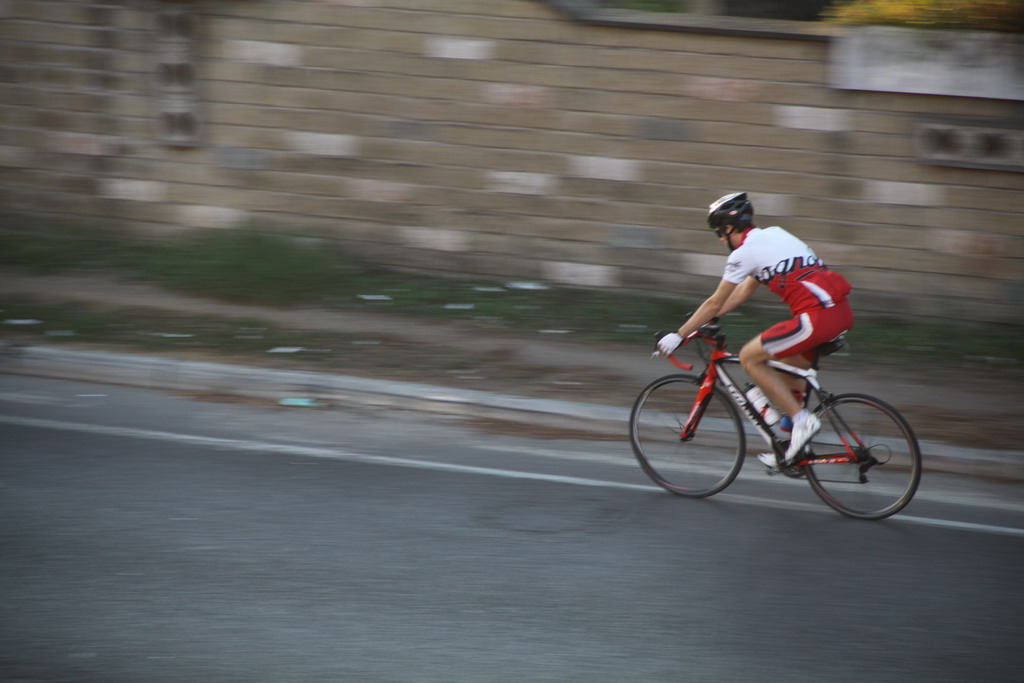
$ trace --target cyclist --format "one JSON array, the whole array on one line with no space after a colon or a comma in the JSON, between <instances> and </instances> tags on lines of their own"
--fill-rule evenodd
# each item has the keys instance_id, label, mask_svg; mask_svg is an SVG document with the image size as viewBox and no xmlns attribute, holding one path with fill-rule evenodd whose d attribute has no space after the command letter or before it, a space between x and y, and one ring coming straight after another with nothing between
<instances>
[{"instance_id":1,"label":"cyclist","mask_svg":"<svg viewBox=\"0 0 1024 683\"><path fill-rule=\"evenodd\" d=\"M777 408L792 420L792 434L783 465L791 464L806 444L821 428L819 419L803 407L797 397L802 388L790 383L766 363L773 358L801 368L810 368L815 349L849 330L853 324L853 314L847 299L851 287L845 278L827 268L808 245L780 227L758 228L754 223L754 208L744 191L723 196L710 205L707 219L710 226L730 250L723 277L717 288L676 332L663 336L658 342L659 351L671 354L682 341L704 324L735 309L751 297L761 283L789 304L793 318L770 327L744 345L739 355L743 368ZM766 453L757 457L772 468L776 465L774 454Z\"/></svg>"}]
</instances>

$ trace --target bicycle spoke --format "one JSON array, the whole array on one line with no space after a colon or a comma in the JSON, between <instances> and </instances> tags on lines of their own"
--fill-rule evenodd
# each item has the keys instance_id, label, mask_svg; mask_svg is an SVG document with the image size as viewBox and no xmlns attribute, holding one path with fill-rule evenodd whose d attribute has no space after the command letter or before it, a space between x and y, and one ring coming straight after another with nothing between
<instances>
[{"instance_id":1,"label":"bicycle spoke","mask_svg":"<svg viewBox=\"0 0 1024 683\"><path fill-rule=\"evenodd\" d=\"M741 466L745 449L745 437L738 413L721 390L702 393L705 399L692 421L691 414L698 399L700 388L695 377L684 375L673 375L656 380L645 389L635 403L630 419L631 441L634 452L641 466L651 479L668 490L679 495L698 497L708 496L722 490L734 480Z\"/></svg>"},{"instance_id":2,"label":"bicycle spoke","mask_svg":"<svg viewBox=\"0 0 1024 683\"><path fill-rule=\"evenodd\" d=\"M810 443L808 460L850 458L852 462L820 462L806 465L809 480L816 493L829 505L848 516L865 519L881 519L901 510L911 499L918 485L921 472L921 458L917 442L909 426L895 410L883 402L868 396L851 394L835 397L817 411L822 422L822 429Z\"/></svg>"}]
</instances>

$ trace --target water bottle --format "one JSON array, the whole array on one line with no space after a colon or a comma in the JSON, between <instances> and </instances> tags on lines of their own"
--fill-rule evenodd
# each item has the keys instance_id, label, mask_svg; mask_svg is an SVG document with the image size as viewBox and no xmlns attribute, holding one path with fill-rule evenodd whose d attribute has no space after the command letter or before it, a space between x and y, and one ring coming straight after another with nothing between
<instances>
[{"instance_id":1,"label":"water bottle","mask_svg":"<svg viewBox=\"0 0 1024 683\"><path fill-rule=\"evenodd\" d=\"M767 425L771 426L777 423L780 419L780 414L771 405L767 397L760 388L755 385L746 390L745 395L752 405L756 412L758 412Z\"/></svg>"}]
</instances>

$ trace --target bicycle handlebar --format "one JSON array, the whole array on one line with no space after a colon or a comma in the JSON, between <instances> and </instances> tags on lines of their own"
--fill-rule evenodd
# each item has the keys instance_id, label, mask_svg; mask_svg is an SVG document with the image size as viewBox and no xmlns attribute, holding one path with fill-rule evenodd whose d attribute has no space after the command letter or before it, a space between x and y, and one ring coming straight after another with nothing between
<instances>
[{"instance_id":1,"label":"bicycle handlebar","mask_svg":"<svg viewBox=\"0 0 1024 683\"><path fill-rule=\"evenodd\" d=\"M716 348L724 349L725 345L725 336L721 331L718 325L719 318L713 318L681 341L680 348L695 339L702 338L709 342L714 344ZM684 363L676 358L674 353L667 354L667 359L676 366L683 370L690 371L695 367L692 364ZM652 354L652 359L661 356L662 354L657 345L658 341L666 334L660 331L655 334L655 348Z\"/></svg>"},{"instance_id":2,"label":"bicycle handlebar","mask_svg":"<svg viewBox=\"0 0 1024 683\"><path fill-rule=\"evenodd\" d=\"M683 370L687 371L691 371L695 368L693 364L684 363L678 360L674 354L670 354L666 357L672 364Z\"/></svg>"}]
</instances>

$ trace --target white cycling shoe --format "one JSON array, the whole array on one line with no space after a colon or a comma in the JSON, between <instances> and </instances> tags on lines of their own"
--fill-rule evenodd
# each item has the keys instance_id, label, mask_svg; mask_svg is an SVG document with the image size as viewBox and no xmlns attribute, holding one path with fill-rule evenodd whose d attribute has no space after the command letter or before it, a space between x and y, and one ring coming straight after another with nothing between
<instances>
[{"instance_id":1,"label":"white cycling shoe","mask_svg":"<svg viewBox=\"0 0 1024 683\"><path fill-rule=\"evenodd\" d=\"M805 419L799 422L795 422L793 427L791 440L786 452L784 465L792 464L800 453L809 442L821 429L821 424L819 418L812 413L808 413Z\"/></svg>"},{"instance_id":2,"label":"white cycling shoe","mask_svg":"<svg viewBox=\"0 0 1024 683\"><path fill-rule=\"evenodd\" d=\"M771 470L776 471L788 467L794 463L802 450L813 437L821 428L820 420L813 414L809 414L804 420L794 425L792 431L792 438L786 452L784 460L780 463L776 463L776 455L772 452L765 452L757 455L757 459Z\"/></svg>"}]
</instances>

